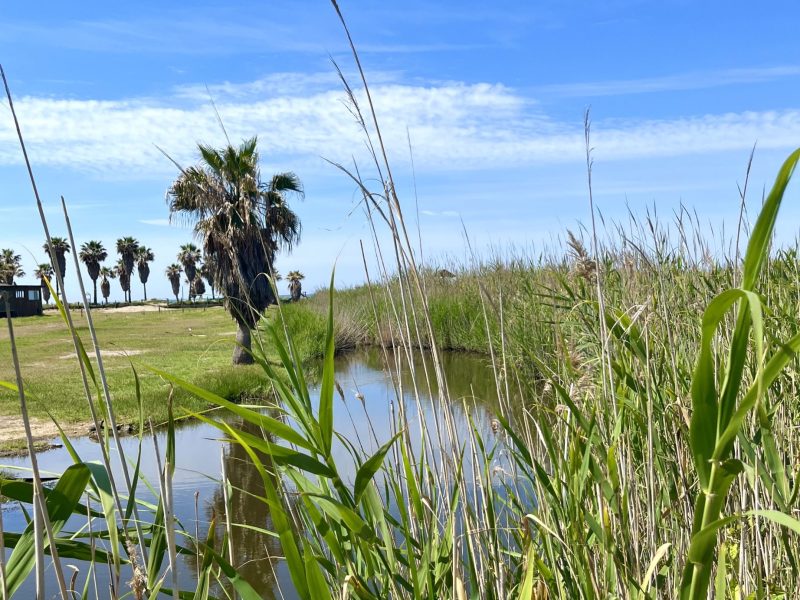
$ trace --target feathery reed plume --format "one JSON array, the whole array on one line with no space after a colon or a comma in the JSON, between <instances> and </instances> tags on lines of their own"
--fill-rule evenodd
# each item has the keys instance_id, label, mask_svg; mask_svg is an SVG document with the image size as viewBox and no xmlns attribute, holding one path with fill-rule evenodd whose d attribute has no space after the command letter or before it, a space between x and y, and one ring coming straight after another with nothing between
<instances>
[{"instance_id":1,"label":"feathery reed plume","mask_svg":"<svg viewBox=\"0 0 800 600\"><path fill-rule=\"evenodd\" d=\"M594 282L597 274L597 264L595 260L591 258L582 241L578 238L569 230L567 230L567 243L573 256L574 261L572 269L576 275L590 282Z\"/></svg>"}]
</instances>

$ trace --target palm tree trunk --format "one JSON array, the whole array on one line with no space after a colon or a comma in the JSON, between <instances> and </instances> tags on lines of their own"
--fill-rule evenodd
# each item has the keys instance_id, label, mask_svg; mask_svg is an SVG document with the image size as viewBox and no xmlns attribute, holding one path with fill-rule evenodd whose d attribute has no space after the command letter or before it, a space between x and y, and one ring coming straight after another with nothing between
<instances>
[{"instance_id":1,"label":"palm tree trunk","mask_svg":"<svg viewBox=\"0 0 800 600\"><path fill-rule=\"evenodd\" d=\"M236 338L237 345L234 348L232 363L233 365L253 364L254 362L251 352L251 334L250 330L247 326L239 323Z\"/></svg>"},{"instance_id":2,"label":"palm tree trunk","mask_svg":"<svg viewBox=\"0 0 800 600\"><path fill-rule=\"evenodd\" d=\"M97 305L97 278L93 279L93 305Z\"/></svg>"},{"instance_id":3,"label":"palm tree trunk","mask_svg":"<svg viewBox=\"0 0 800 600\"><path fill-rule=\"evenodd\" d=\"M146 284L147 283L143 283L144 295L144 301L147 301Z\"/></svg>"}]
</instances>

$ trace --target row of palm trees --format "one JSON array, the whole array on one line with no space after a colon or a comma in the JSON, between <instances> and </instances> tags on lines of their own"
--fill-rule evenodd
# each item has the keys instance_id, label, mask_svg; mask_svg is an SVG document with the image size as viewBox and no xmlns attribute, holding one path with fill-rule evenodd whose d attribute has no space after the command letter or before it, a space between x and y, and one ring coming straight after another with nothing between
<instances>
[{"instance_id":1,"label":"row of palm trees","mask_svg":"<svg viewBox=\"0 0 800 600\"><path fill-rule=\"evenodd\" d=\"M188 285L190 301L205 294L206 290L204 279L208 281L214 298L213 259L207 255L201 266L202 252L194 243L188 243L181 246L177 258L177 262L168 266L165 273L170 282L173 294L178 302L180 292L181 274L185 272Z\"/></svg>"},{"instance_id":2,"label":"row of palm trees","mask_svg":"<svg viewBox=\"0 0 800 600\"><path fill-rule=\"evenodd\" d=\"M131 301L131 278L134 264L143 287L143 297L147 299L146 287L150 274L150 264L155 258L152 250L131 237L117 239L118 263L112 268L101 265L108 257L108 252L100 241L92 240L81 245L79 258L85 265L93 286L93 302L97 305L98 279L102 296L106 304L111 292L111 280L118 278L126 301ZM196 245L189 243L181 246L177 261L168 267L165 274L170 282L175 299L179 300L182 273L186 273L186 280L189 285L189 300L199 297L206 293L205 279L211 288L212 298L215 294L213 276L213 260L206 256L201 265L201 251ZM21 256L10 249L1 249L0 254L0 283L13 284L16 278L23 277L25 273L21 266ZM37 265L34 276L41 281L43 298L49 303L51 290L43 283L45 278L58 284L54 277L54 270L50 262ZM54 237L51 239L62 277L66 274L66 254L71 251L70 245L64 238ZM293 301L298 301L302 295L301 281L305 276L297 270L288 273L286 278L289 282L289 291ZM281 277L276 271L275 279L280 281Z\"/></svg>"},{"instance_id":3,"label":"row of palm trees","mask_svg":"<svg viewBox=\"0 0 800 600\"><path fill-rule=\"evenodd\" d=\"M206 293L205 279L208 283L211 289L212 300L215 296L215 287L214 278L215 264L213 258L208 255L202 256L201 250L191 242L181 246L177 258L177 262L170 265L166 268L165 274L170 283L177 303L180 299L181 274L185 273L188 286L190 302ZM289 282L289 291L293 301L298 301L302 295L302 286L301 281L305 276L299 271L295 270L288 273L286 278ZM276 281L282 280L281 275L275 270L272 275Z\"/></svg>"},{"instance_id":4,"label":"row of palm trees","mask_svg":"<svg viewBox=\"0 0 800 600\"><path fill-rule=\"evenodd\" d=\"M94 240L82 244L78 256L85 266L93 285L93 303L98 304L98 280L100 280L100 290L106 303L111 291L110 280L118 277L127 303L131 301L131 280L135 266L140 280L143 286L145 301L147 297L146 287L150 273L150 264L155 258L153 250L141 244L135 238L128 236L116 240L116 250L119 257L116 265L110 268L101 264L108 258L109 254L102 242ZM62 237L51 237L52 254L47 241L43 245L43 249L54 258L63 279L66 275L66 256L72 249L68 241ZM34 274L42 283L42 290L45 301L49 303L50 293L43 281L45 277L51 280L55 278L52 262L39 264ZM59 284L56 277L55 281L57 293L59 290Z\"/></svg>"}]
</instances>

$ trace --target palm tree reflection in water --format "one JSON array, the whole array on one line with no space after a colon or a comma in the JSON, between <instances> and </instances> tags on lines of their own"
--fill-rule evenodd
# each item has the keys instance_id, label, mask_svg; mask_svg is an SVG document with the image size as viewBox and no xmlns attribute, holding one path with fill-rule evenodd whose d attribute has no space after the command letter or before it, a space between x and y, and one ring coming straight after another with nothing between
<instances>
[{"instance_id":1,"label":"palm tree reflection in water","mask_svg":"<svg viewBox=\"0 0 800 600\"><path fill-rule=\"evenodd\" d=\"M269 509L264 499L266 495L262 478L246 451L238 444L232 443L225 446L223 457L225 468L230 485L230 521L232 525L230 546L233 553L233 565L239 573L263 598L272 600L281 597L277 591L276 572L280 574L281 549L278 539L256 529L273 531L274 527ZM225 503L222 484L216 489L204 509L206 524L215 517L218 551L228 558L228 546L222 547L225 531ZM263 433L254 425L249 423L235 423L235 428L260 437ZM291 598L291 584L288 574L281 581L285 598ZM267 471L271 472L271 462L265 454L255 452ZM193 570L197 569L196 556L187 557Z\"/></svg>"}]
</instances>

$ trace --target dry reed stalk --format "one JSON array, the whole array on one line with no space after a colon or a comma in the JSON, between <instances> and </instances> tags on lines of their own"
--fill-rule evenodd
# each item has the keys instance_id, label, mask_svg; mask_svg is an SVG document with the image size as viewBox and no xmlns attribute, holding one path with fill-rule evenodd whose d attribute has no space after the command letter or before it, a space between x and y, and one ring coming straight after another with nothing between
<instances>
[{"instance_id":1,"label":"dry reed stalk","mask_svg":"<svg viewBox=\"0 0 800 600\"><path fill-rule=\"evenodd\" d=\"M0 299L5 303L5 315L8 327L10 345L20 407L20 414L22 418L33 477L34 501L34 538L36 562L36 588L37 598L44 599L45 595L44 566L44 549L43 540L46 534L49 545L57 581L62 600L68 600L67 587L58 553L57 547L47 509L30 422L14 332L11 314L10 298L8 292L1 292Z\"/></svg>"},{"instance_id":2,"label":"dry reed stalk","mask_svg":"<svg viewBox=\"0 0 800 600\"><path fill-rule=\"evenodd\" d=\"M73 321L60 268L54 252L51 236L36 182L14 106L11 91L1 64L0 71L13 120L31 184L41 222L45 233L46 243L61 295L64 314L72 338L74 350L78 360L84 392L88 402L95 428L99 432L100 428L89 384L85 365L81 359L81 345ZM101 355L91 317L91 312L86 302L86 297L78 261L77 253L73 253L83 301L86 308L90 331L98 360L98 368L103 384L106 403L106 409L110 422L114 423L114 411L107 385ZM103 461L112 486L112 491L120 518L123 518L122 503L114 480L109 458L104 445L101 444ZM116 427L113 427L114 434L129 496L132 488L123 449L119 442ZM147 555L143 542L144 538L138 514L138 510L134 502L133 511L137 533L143 557ZM61 199L71 243L74 249L74 240L63 196ZM126 536L128 528L124 528Z\"/></svg>"},{"instance_id":3,"label":"dry reed stalk","mask_svg":"<svg viewBox=\"0 0 800 600\"><path fill-rule=\"evenodd\" d=\"M0 509L0 592L2 600L8 600L5 570L5 542L3 526L3 511Z\"/></svg>"},{"instance_id":4,"label":"dry reed stalk","mask_svg":"<svg viewBox=\"0 0 800 600\"><path fill-rule=\"evenodd\" d=\"M108 419L118 454L127 492L129 496L133 488L124 449L121 443L114 410L100 346L98 342L91 309L87 296L82 276L77 252L73 252L75 271L86 316L88 329L97 362L105 404L105 413ZM100 444L102 457L109 479L116 506L123 524L123 532L129 541L128 531L121 500L111 466L110 458L105 444ZM128 497L132 505L132 514L139 544L139 549L142 559L141 563L146 566L148 558L139 511L135 499ZM107 435L108 428L101 428L97 420L97 415L92 396L88 389L88 382L84 373L84 385L87 395L87 399L93 419L95 428L99 435L102 430ZM76 249L71 222L64 197L60 196L64 218L71 246ZM64 298L65 311L68 305L62 281L61 287ZM79 356L76 342L76 355ZM77 336L73 331L73 338Z\"/></svg>"}]
</instances>

